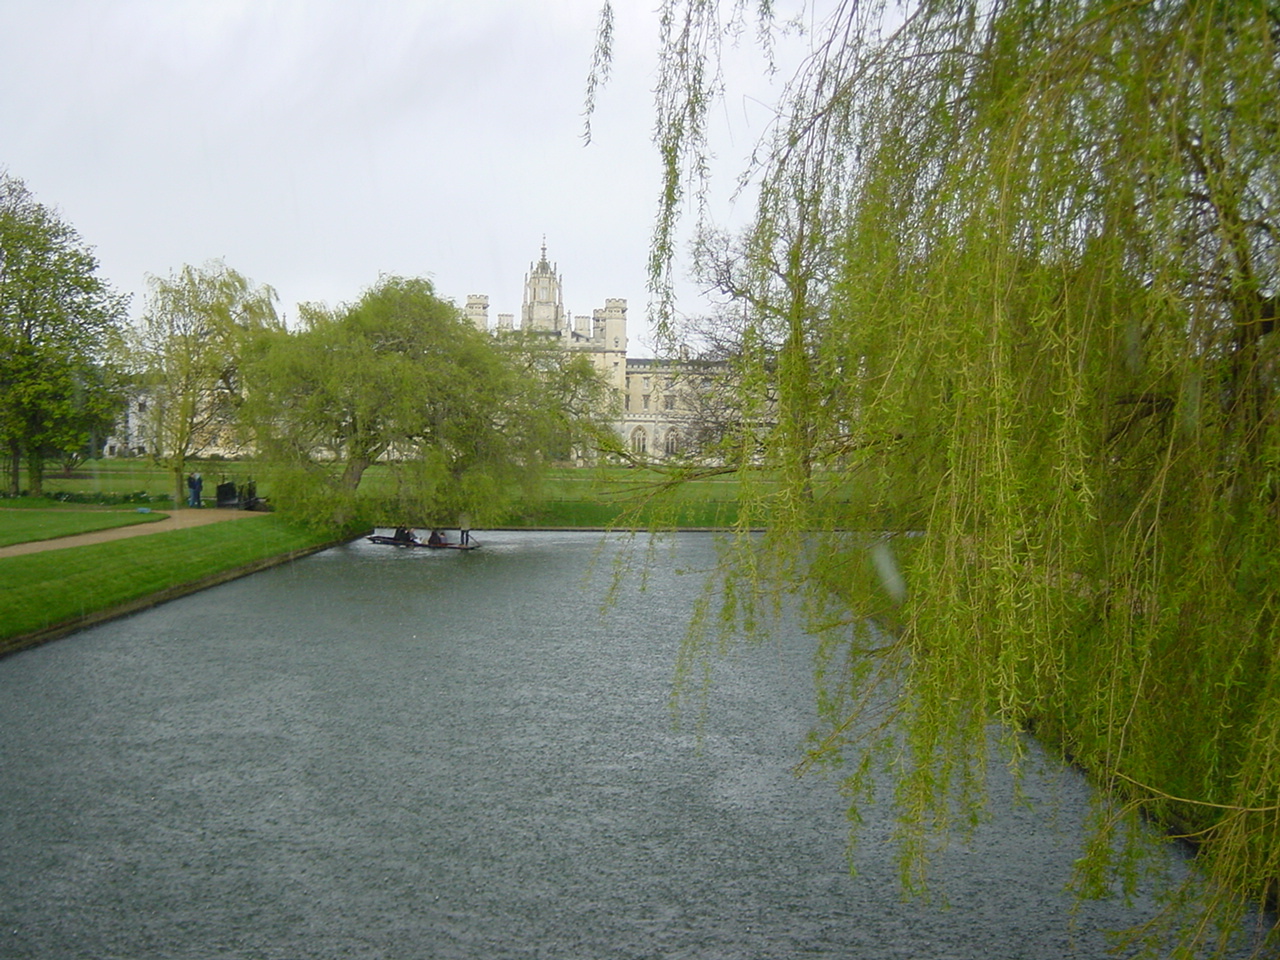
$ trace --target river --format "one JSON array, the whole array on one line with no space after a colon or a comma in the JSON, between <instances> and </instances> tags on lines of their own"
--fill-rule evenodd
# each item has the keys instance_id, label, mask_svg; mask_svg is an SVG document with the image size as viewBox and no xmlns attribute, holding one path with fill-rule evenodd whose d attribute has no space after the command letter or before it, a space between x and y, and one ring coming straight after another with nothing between
<instances>
[{"instance_id":1,"label":"river","mask_svg":"<svg viewBox=\"0 0 1280 960\"><path fill-rule=\"evenodd\" d=\"M399 549L356 542L0 660L0 956L7 958L739 958L1094 958L1104 956L1110 931L1150 917L1156 891L1143 890L1130 907L1114 899L1074 906L1066 887L1081 841L1088 794L1078 775L1049 765L1026 782L1033 808L1011 806L1009 782L996 777L993 820L937 856L933 904L901 899L883 811L871 810L853 876L846 861L843 801L832 782L790 773L812 718L811 636L785 623L769 643L740 650L717 664L703 733L673 726L669 705L676 650L714 549L709 534L678 534L659 547L644 590L628 575L612 606L601 607L623 542L582 533L494 533L473 553Z\"/></svg>"}]
</instances>

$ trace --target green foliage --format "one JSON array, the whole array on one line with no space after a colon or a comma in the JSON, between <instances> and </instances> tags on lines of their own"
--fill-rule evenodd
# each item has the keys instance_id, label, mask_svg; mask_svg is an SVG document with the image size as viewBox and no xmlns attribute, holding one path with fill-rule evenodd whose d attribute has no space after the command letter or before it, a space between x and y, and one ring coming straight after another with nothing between
<instances>
[{"instance_id":1,"label":"green foliage","mask_svg":"<svg viewBox=\"0 0 1280 960\"><path fill-rule=\"evenodd\" d=\"M599 471L580 471L584 475L571 484L561 482L543 491L540 497L519 503L504 525L525 525L535 527L575 527L605 529L625 529L636 527L659 529L728 529L739 522L739 512L735 484L685 482L673 483L663 475L631 470Z\"/></svg>"},{"instance_id":2,"label":"green foliage","mask_svg":"<svg viewBox=\"0 0 1280 960\"><path fill-rule=\"evenodd\" d=\"M115 504L132 503L172 502L171 476L167 470L149 457L103 457L79 463L79 469L69 474L61 472L48 475L46 482L45 498L67 502ZM242 463L235 466L236 471L252 472L253 463ZM207 472L213 468L206 460L203 466ZM23 502L17 499L6 505Z\"/></svg>"},{"instance_id":3,"label":"green foliage","mask_svg":"<svg viewBox=\"0 0 1280 960\"><path fill-rule=\"evenodd\" d=\"M736 245L705 236L700 263L744 308L742 402L776 403L777 428L737 466L770 465L783 489L758 492L775 522L768 537L736 543L729 613L752 620L773 586L803 582L828 630L819 666L819 715L811 760L851 770L849 796L862 796L868 764L891 755L906 882L923 882L928 834L966 822L981 805L992 721L1009 731L1032 730L1089 770L1111 804L1083 861L1086 875L1124 881L1142 830L1132 830L1113 861L1115 827L1143 813L1196 839L1208 883L1180 905L1179 949L1223 945L1249 899L1275 898L1280 880L1280 483L1280 308L1280 126L1276 119L1280 24L1273 5L1191 0L911 3L896 22L881 3L841 2L780 107L776 140L766 146L755 227ZM654 290L666 291L671 219L681 200L671 174L701 170L718 5L669 0L659 122L668 178L655 246ZM847 513L821 509L817 479L835 473L858 485ZM867 628L868 617L895 625L892 635ZM1016 767L1018 737L999 738Z\"/></svg>"},{"instance_id":4,"label":"green foliage","mask_svg":"<svg viewBox=\"0 0 1280 960\"><path fill-rule=\"evenodd\" d=\"M49 501L70 504L87 504L108 505L131 504L172 503L172 496L168 494L151 494L144 491L121 492L113 493L104 491L73 493L60 491L46 493L45 496Z\"/></svg>"},{"instance_id":5,"label":"green foliage","mask_svg":"<svg viewBox=\"0 0 1280 960\"><path fill-rule=\"evenodd\" d=\"M588 362L515 336L497 343L465 321L453 303L440 299L427 279L384 278L355 304L335 311L308 308L305 329L263 339L248 372L251 382L248 416L261 452L273 464L272 483L279 502L318 520L392 514L420 526L451 525L464 510L478 526L499 520L514 496L534 490L543 465L558 452L566 452L592 427L586 413L602 388ZM392 477L376 506L361 506L355 494L367 469L384 461Z\"/></svg>"},{"instance_id":6,"label":"green foliage","mask_svg":"<svg viewBox=\"0 0 1280 960\"><path fill-rule=\"evenodd\" d=\"M96 275L97 261L75 230L54 211L35 200L21 181L0 172L0 443L4 444L9 464L7 485L11 494L17 494L19 465L26 460L31 488L40 493L45 459L80 455L92 440L109 430L123 398L111 360L118 344L125 303Z\"/></svg>"},{"instance_id":7,"label":"green foliage","mask_svg":"<svg viewBox=\"0 0 1280 960\"><path fill-rule=\"evenodd\" d=\"M208 447L233 444L238 408L243 401L242 355L256 339L283 328L275 313L276 294L271 287L255 284L218 260L199 268L187 265L168 278L150 277L147 307L134 334L133 353L136 381L146 399L146 430L151 452L170 469L175 504L185 500L185 461Z\"/></svg>"}]
</instances>

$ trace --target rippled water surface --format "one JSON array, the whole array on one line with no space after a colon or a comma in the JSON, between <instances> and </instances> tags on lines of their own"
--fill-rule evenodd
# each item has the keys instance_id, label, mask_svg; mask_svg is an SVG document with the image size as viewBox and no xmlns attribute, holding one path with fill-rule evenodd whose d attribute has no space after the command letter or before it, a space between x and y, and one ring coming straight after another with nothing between
<instances>
[{"instance_id":1,"label":"rippled water surface","mask_svg":"<svg viewBox=\"0 0 1280 960\"><path fill-rule=\"evenodd\" d=\"M713 550L709 535L683 534L660 548L645 592L628 582L611 608L600 607L619 546L594 534L499 533L473 554L402 550L357 542L0 661L0 958L147 958L1024 958L1101 957L1108 943L1105 931L1144 919L1152 904L1086 903L1072 926L1066 883L1078 849L1085 788L1069 773L1032 780L1036 811L1007 808L967 846L955 845L939 856L936 892L949 908L901 900L883 821L869 820L856 877L847 870L842 800L830 783L789 773L811 719L810 637L794 628L717 666L705 735L673 728L669 707L675 652Z\"/></svg>"}]
</instances>

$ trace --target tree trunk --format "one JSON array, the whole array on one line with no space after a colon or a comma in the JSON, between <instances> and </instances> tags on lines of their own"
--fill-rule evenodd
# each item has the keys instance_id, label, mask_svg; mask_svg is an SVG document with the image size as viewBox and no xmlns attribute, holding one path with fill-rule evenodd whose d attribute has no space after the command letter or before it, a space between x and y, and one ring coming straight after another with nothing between
<instances>
[{"instance_id":1,"label":"tree trunk","mask_svg":"<svg viewBox=\"0 0 1280 960\"><path fill-rule=\"evenodd\" d=\"M174 508L180 508L187 505L188 491L185 482L185 461L180 460L175 462L173 469L174 487Z\"/></svg>"},{"instance_id":2,"label":"tree trunk","mask_svg":"<svg viewBox=\"0 0 1280 960\"><path fill-rule=\"evenodd\" d=\"M372 458L366 457L352 457L347 463L340 481L340 485L344 490L354 493L358 487L364 471L371 465Z\"/></svg>"},{"instance_id":3,"label":"tree trunk","mask_svg":"<svg viewBox=\"0 0 1280 960\"><path fill-rule=\"evenodd\" d=\"M9 444L9 494L15 497L19 496L21 492L20 480L21 460L21 451L19 443L15 440L11 440Z\"/></svg>"},{"instance_id":4,"label":"tree trunk","mask_svg":"<svg viewBox=\"0 0 1280 960\"><path fill-rule=\"evenodd\" d=\"M43 496L43 469L44 465L43 458L39 452L32 451L27 456L29 494L33 496Z\"/></svg>"}]
</instances>

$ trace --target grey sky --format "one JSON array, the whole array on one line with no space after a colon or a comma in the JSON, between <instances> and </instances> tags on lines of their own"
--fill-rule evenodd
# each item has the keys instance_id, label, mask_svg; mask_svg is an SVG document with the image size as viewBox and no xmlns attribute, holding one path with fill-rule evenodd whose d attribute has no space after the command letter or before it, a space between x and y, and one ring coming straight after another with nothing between
<instances>
[{"instance_id":1,"label":"grey sky","mask_svg":"<svg viewBox=\"0 0 1280 960\"><path fill-rule=\"evenodd\" d=\"M469 293L488 293L492 312L518 312L522 278L543 239L565 277L566 307L586 313L611 296L627 297L634 322L644 315L646 257L658 183L658 162L651 140L657 36L656 0L616 0L618 50L612 79L600 97L591 145L581 143L583 98L600 0L0 0L0 167L24 180L40 201L57 207L96 250L105 276L141 308L146 276L219 257L254 280L274 285L290 318L298 301L350 302L381 273L433 276L440 293L461 303ZM718 149L727 170L737 170L769 115L761 103L737 90L718 117L723 135ZM747 87L765 103L777 95L757 72ZM642 324L633 322L632 339L643 338Z\"/></svg>"}]
</instances>

